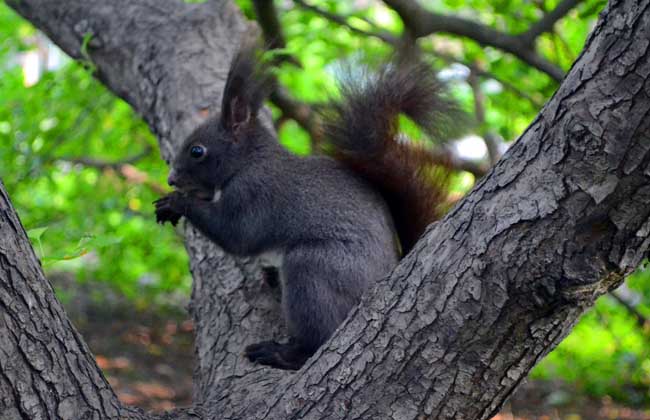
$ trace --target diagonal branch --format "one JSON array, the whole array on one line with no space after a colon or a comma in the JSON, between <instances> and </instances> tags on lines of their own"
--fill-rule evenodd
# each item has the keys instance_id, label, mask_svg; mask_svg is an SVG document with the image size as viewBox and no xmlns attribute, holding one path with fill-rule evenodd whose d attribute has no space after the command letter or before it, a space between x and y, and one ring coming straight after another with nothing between
<instances>
[{"instance_id":1,"label":"diagonal branch","mask_svg":"<svg viewBox=\"0 0 650 420\"><path fill-rule=\"evenodd\" d=\"M310 11L328 20L336 23L351 30L351 31L360 35L374 37L394 46L399 45L399 39L386 30L376 29L373 31L369 31L362 29L350 24L347 17L338 15L309 4L302 0L293 0L293 2L306 10Z\"/></svg>"},{"instance_id":2,"label":"diagonal branch","mask_svg":"<svg viewBox=\"0 0 650 420\"><path fill-rule=\"evenodd\" d=\"M438 57L448 63L457 63L466 67L474 74L483 78L492 79L498 82L506 89L526 100L540 110L544 104L510 82L493 73L486 71L476 64L464 61L438 49L433 49L432 54L436 57Z\"/></svg>"},{"instance_id":3,"label":"diagonal branch","mask_svg":"<svg viewBox=\"0 0 650 420\"><path fill-rule=\"evenodd\" d=\"M647 256L650 245L650 189L645 171L650 162L646 133L650 126L650 99L642 89L623 89L619 86L641 86L635 68L650 61L650 52L636 41L648 35L650 1L629 0L610 4L594 31L584 53L538 118L478 185L446 218L434 225L388 279L382 281L309 364L279 387L281 397L272 400L264 418L317 418L318 413L341 413L340 418L386 418L487 419L494 415L532 367L568 333L580 315L602 294L615 287ZM605 48L615 42L636 59L621 68L616 58L622 53Z\"/></svg>"},{"instance_id":4,"label":"diagonal branch","mask_svg":"<svg viewBox=\"0 0 650 420\"><path fill-rule=\"evenodd\" d=\"M615 290L611 291L609 295L618 303L635 319L638 326L641 330L647 334L648 329L650 326L650 320L639 311L638 308L621 294Z\"/></svg>"},{"instance_id":5,"label":"diagonal branch","mask_svg":"<svg viewBox=\"0 0 650 420\"><path fill-rule=\"evenodd\" d=\"M415 0L385 0L385 3L399 14L411 36L417 38L440 32L453 34L469 38L482 45L495 47L512 54L533 67L547 74L557 81L561 81L564 76L564 71L538 54L519 36L507 34L482 24L463 18L432 12L424 8Z\"/></svg>"},{"instance_id":6,"label":"diagonal branch","mask_svg":"<svg viewBox=\"0 0 650 420\"><path fill-rule=\"evenodd\" d=\"M285 117L293 119L304 129L309 133L312 141L312 144L316 149L322 141L322 123L318 115L309 104L297 100L292 97L287 90L281 86L277 85L274 91L270 96L271 102L279 108Z\"/></svg>"},{"instance_id":7,"label":"diagonal branch","mask_svg":"<svg viewBox=\"0 0 650 420\"><path fill-rule=\"evenodd\" d=\"M80 157L62 156L54 158L57 160L66 161L74 164L78 164L95 168L101 170L109 169L118 170L125 165L131 165L150 155L152 151L152 146L147 145L144 150L134 155L115 161L108 161L87 157Z\"/></svg>"},{"instance_id":8,"label":"diagonal branch","mask_svg":"<svg viewBox=\"0 0 650 420\"><path fill-rule=\"evenodd\" d=\"M583 2L583 0L564 0L558 4L555 9L544 15L544 17L531 26L527 31L518 35L523 42L527 44L532 45L535 39L544 33L552 31L553 27L557 22L568 14L568 12L579 4Z\"/></svg>"},{"instance_id":9,"label":"diagonal branch","mask_svg":"<svg viewBox=\"0 0 650 420\"><path fill-rule=\"evenodd\" d=\"M132 184L143 184L154 192L161 195L165 194L169 192L167 188L150 178L147 173L143 172L136 168L133 164L151 154L152 148L148 145L143 151L127 158L115 161L107 161L86 157L68 157L64 156L54 158L54 160L63 161L96 169L100 171L104 171L108 170L113 171L128 182Z\"/></svg>"}]
</instances>

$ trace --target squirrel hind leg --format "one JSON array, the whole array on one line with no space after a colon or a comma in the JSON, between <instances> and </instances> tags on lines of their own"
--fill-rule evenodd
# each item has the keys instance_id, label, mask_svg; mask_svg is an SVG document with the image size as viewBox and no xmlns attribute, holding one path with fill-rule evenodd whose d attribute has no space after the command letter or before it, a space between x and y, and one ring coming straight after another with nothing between
<instances>
[{"instance_id":1,"label":"squirrel hind leg","mask_svg":"<svg viewBox=\"0 0 650 420\"><path fill-rule=\"evenodd\" d=\"M304 346L300 345L297 341L290 339L288 343L282 344L275 341L267 341L250 345L246 347L244 355L252 362L280 369L289 370L299 370L305 362L314 353L307 350Z\"/></svg>"}]
</instances>

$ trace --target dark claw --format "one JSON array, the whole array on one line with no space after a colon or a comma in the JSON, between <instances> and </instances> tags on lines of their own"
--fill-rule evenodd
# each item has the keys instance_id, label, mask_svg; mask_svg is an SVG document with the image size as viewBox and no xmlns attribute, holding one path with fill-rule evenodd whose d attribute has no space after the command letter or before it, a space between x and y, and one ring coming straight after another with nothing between
<instances>
[{"instance_id":1,"label":"dark claw","mask_svg":"<svg viewBox=\"0 0 650 420\"><path fill-rule=\"evenodd\" d=\"M174 226L176 226L181 217L182 216L178 214L170 211L163 210L161 211L157 211L156 213L156 217L157 223L162 224L163 224L168 221L169 222Z\"/></svg>"},{"instance_id":2,"label":"dark claw","mask_svg":"<svg viewBox=\"0 0 650 420\"><path fill-rule=\"evenodd\" d=\"M172 197L168 195L157 200L152 203L155 205L156 220L158 224L163 224L168 221L174 226L176 226L182 215L174 210L172 207Z\"/></svg>"}]
</instances>

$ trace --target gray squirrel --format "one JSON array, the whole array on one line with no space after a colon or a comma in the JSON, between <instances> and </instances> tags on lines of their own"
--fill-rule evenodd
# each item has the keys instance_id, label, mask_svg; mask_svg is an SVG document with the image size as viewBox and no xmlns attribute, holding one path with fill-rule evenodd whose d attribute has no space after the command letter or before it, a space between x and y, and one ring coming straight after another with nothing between
<instances>
[{"instance_id":1,"label":"gray squirrel","mask_svg":"<svg viewBox=\"0 0 650 420\"><path fill-rule=\"evenodd\" d=\"M401 256L409 251L427 226L439 217L444 195L435 177L430 156L424 149L398 138L399 115L403 113L427 132L434 134L453 105L444 98L442 85L428 66L415 59L394 60L373 74L350 76L341 83L341 99L330 104L323 118L329 156L299 157L288 152L258 118L258 112L272 86L271 78L257 59L255 48L242 48L232 61L224 90L221 113L208 119L188 137L176 155L167 181L176 190L155 202L157 222L176 224L182 216L228 253L241 256L272 255L277 263L283 314L291 338L285 343L268 341L250 345L244 351L250 361L277 368L296 370L329 338L369 288L393 269Z\"/></svg>"}]
</instances>

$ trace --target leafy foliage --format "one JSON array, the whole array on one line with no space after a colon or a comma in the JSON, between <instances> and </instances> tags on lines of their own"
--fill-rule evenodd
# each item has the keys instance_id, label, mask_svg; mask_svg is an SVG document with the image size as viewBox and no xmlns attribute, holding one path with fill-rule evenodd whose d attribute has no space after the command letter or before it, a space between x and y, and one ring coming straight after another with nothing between
<instances>
[{"instance_id":1,"label":"leafy foliage","mask_svg":"<svg viewBox=\"0 0 650 420\"><path fill-rule=\"evenodd\" d=\"M0 2L0 173L46 271L71 271L82 282L105 281L144 306L154 300L164 300L175 293L187 294L190 283L186 255L179 236L173 230L155 225L151 203L165 188L166 167L158 155L156 141L143 123L124 102L116 98L92 77L92 62L85 66L70 61L54 70L46 70L35 85L26 86L20 60L24 53L35 53L44 40L36 31ZM596 395L609 395L631 402L650 402L650 326L640 327L637 319L612 298L604 298L584 317L574 331L532 374L539 378L563 378ZM508 54L466 39L439 34L419 40L430 61L450 75L453 93L469 112L473 112L474 94L466 79L468 68L480 69L479 87L485 98L485 123L474 130L494 132L511 142L525 129L557 87L555 80ZM389 55L393 48L376 37L365 36L287 1L275 1L289 52L302 66L285 63L276 71L281 84L296 98L318 107L335 91L335 77L342 62L357 64ZM509 33L521 33L558 4L560 0L433 0L421 3L436 12L461 16ZM555 30L540 37L536 46L541 55L566 71L578 55L605 0L586 0L555 25ZM378 1L346 2L331 0L310 1L325 12L343 16L352 27L365 31L381 30L398 38L405 28L397 14ZM312 148L309 135L291 119L278 126L281 142L296 153L307 154ZM636 311L650 319L650 271L641 271L630 279L627 286L637 298ZM473 176L463 173L454 175L453 192L462 193L472 186ZM237 1L247 18L256 18L251 0ZM277 119L281 116L280 110L271 106Z\"/></svg>"},{"instance_id":2,"label":"leafy foliage","mask_svg":"<svg viewBox=\"0 0 650 420\"><path fill-rule=\"evenodd\" d=\"M605 296L599 300L594 308L584 316L572 332L533 372L533 378L553 379L559 377L573 383L580 389L597 396L610 396L618 400L633 404L648 403L650 384L650 321L640 325L636 317L624 309L612 296ZM640 303L636 308L646 320L650 319L650 283L649 279L650 271L641 269L627 280L627 285Z\"/></svg>"},{"instance_id":3,"label":"leafy foliage","mask_svg":"<svg viewBox=\"0 0 650 420\"><path fill-rule=\"evenodd\" d=\"M81 281L99 280L109 282L126 294L144 302L162 292L187 291L190 283L186 255L178 236L168 229L161 229L153 223L153 209L150 203L159 195L151 186L165 184L166 168L156 152L157 144L147 127L133 112L127 104L113 96L81 66L71 61L55 71L46 71L34 86L24 87L25 77L18 61L19 53L33 48L36 32L5 6L0 5L0 66L2 73L0 89L0 178L5 184L46 270L70 270L76 272ZM98 162L116 162L140 154L144 155L126 170L137 173L129 179L122 174L120 168L99 168L75 162L76 159L91 159ZM138 178L138 172L145 175L146 182Z\"/></svg>"}]
</instances>

